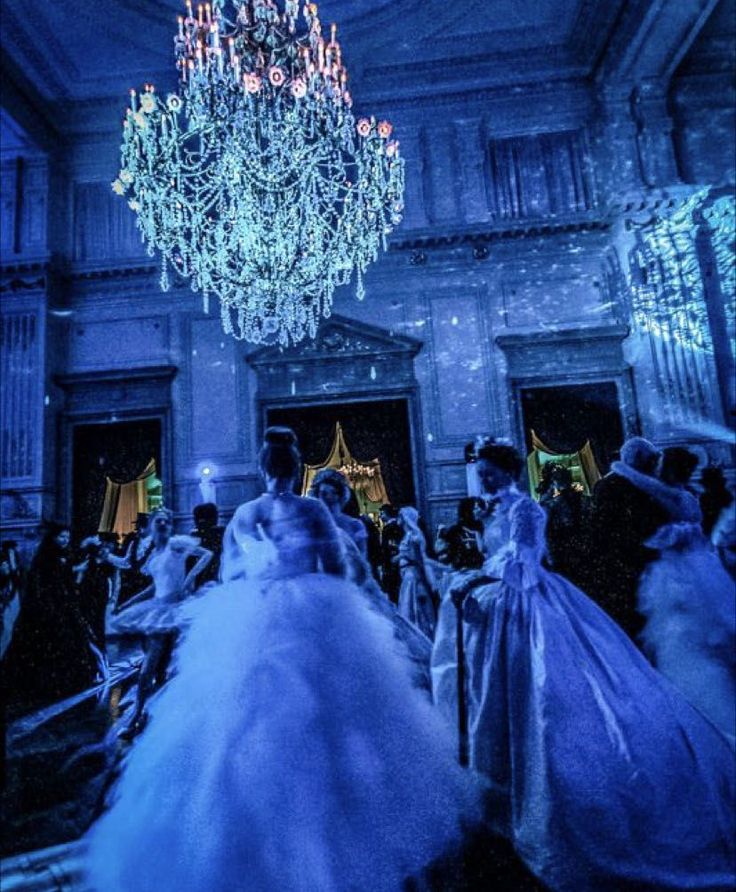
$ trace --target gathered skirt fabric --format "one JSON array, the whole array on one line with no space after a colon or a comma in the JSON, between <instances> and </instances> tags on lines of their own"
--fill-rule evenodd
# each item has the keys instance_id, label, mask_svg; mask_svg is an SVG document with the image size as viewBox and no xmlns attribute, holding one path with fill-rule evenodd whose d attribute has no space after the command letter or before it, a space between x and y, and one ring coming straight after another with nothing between
<instances>
[{"instance_id":1,"label":"gathered skirt fabric","mask_svg":"<svg viewBox=\"0 0 736 892\"><path fill-rule=\"evenodd\" d=\"M507 834L528 865L551 889L587 892L659 889L726 890L734 881L734 752L725 736L686 702L669 681L654 669L619 627L585 595L560 576L509 562L503 580L480 589L466 603L465 641L469 672L471 763L491 781L495 830Z\"/></svg>"},{"instance_id":2,"label":"gathered skirt fabric","mask_svg":"<svg viewBox=\"0 0 736 892\"><path fill-rule=\"evenodd\" d=\"M235 580L211 590L205 598L188 605L192 623L175 656L176 676L150 703L150 723L130 752L108 810L89 832L88 880L96 892L211 892L215 890L266 892L390 892L458 842L463 822L479 818L479 783L455 763L454 741L426 697L412 686L412 667L390 621L373 610L353 584L321 573L287 579Z\"/></svg>"}]
</instances>

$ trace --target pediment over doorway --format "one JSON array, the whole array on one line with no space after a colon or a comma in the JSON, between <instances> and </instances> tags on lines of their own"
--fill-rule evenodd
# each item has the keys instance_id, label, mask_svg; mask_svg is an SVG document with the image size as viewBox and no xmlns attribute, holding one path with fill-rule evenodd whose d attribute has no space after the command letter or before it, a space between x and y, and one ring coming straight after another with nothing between
<instances>
[{"instance_id":1,"label":"pediment over doorway","mask_svg":"<svg viewBox=\"0 0 736 892\"><path fill-rule=\"evenodd\" d=\"M405 335L395 334L386 329L338 316L332 316L322 324L315 339L305 339L301 344L286 349L275 346L260 347L245 358L257 374L259 399L264 404L302 401L308 399L319 401L339 399L366 398L379 395L383 397L400 390L406 392L415 387L414 358L422 346L421 342Z\"/></svg>"},{"instance_id":2,"label":"pediment over doorway","mask_svg":"<svg viewBox=\"0 0 736 892\"><path fill-rule=\"evenodd\" d=\"M322 323L314 339L306 339L295 347L283 348L275 345L258 348L247 357L248 363L255 368L265 366L284 365L299 362L331 360L337 358L366 358L402 354L413 358L421 350L422 342L405 335L395 334L389 330L356 321L345 317L334 315Z\"/></svg>"}]
</instances>

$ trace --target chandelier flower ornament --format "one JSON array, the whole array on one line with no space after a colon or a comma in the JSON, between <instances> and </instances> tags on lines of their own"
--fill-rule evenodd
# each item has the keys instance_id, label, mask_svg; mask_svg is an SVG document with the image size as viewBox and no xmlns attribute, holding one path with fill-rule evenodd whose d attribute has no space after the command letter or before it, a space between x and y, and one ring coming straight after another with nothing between
<instances>
[{"instance_id":1,"label":"chandelier flower ornament","mask_svg":"<svg viewBox=\"0 0 736 892\"><path fill-rule=\"evenodd\" d=\"M358 298L364 298L363 273L387 245L387 236L402 219L404 182L403 162L389 122L363 117L356 123L335 24L328 39L324 38L316 4L292 0L215 0L194 10L188 0L174 40L179 89L162 100L151 85L132 95L123 126L122 167L111 188L129 201L150 255L162 255L161 288L168 289L171 267L203 295L206 310L210 294L219 299L224 331L255 343L276 340L285 346L315 335L320 317L329 317L335 288L349 283L355 272ZM301 13L303 33L297 33Z\"/></svg>"}]
</instances>

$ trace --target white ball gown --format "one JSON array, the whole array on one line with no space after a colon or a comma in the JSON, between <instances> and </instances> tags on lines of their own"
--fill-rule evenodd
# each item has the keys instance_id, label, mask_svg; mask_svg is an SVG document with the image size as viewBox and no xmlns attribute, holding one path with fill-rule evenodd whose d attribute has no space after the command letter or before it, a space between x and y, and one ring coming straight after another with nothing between
<instances>
[{"instance_id":1,"label":"white ball gown","mask_svg":"<svg viewBox=\"0 0 736 892\"><path fill-rule=\"evenodd\" d=\"M647 619L640 637L644 650L658 668L683 694L686 698L724 732L732 737L736 736L736 587L698 524L679 522L664 526L646 543L648 547L661 551L659 559L649 565L642 577L638 591L638 609Z\"/></svg>"},{"instance_id":2,"label":"white ball gown","mask_svg":"<svg viewBox=\"0 0 736 892\"><path fill-rule=\"evenodd\" d=\"M88 881L97 892L238 892L245 889L255 892L391 892L460 840L464 820L478 820L479 787L473 776L456 765L454 741L425 694L413 688L411 663L389 620L374 610L352 582L323 573L291 573L271 540L240 536L237 562L225 567L224 578L234 577L191 605L193 622L177 653L175 678L150 702L150 723L130 752L109 808L89 832Z\"/></svg>"},{"instance_id":3,"label":"white ball gown","mask_svg":"<svg viewBox=\"0 0 736 892\"><path fill-rule=\"evenodd\" d=\"M471 763L491 780L494 828L509 837L526 863L552 889L568 892L619 892L639 890L725 890L734 887L736 860L734 837L734 752L724 734L688 704L673 685L649 664L623 631L596 604L565 579L543 568L545 511L526 497L518 499L511 509L509 543L487 562L482 573L500 581L478 588L466 601L465 645L468 659Z\"/></svg>"},{"instance_id":4,"label":"white ball gown","mask_svg":"<svg viewBox=\"0 0 736 892\"><path fill-rule=\"evenodd\" d=\"M690 702L733 739L736 735L736 587L715 549L703 534L701 524L702 516L697 498L683 487L674 487L615 462L614 469L660 503L668 512L671 522L662 526L645 544L660 553L659 558L648 565L640 580L637 595L639 612L647 619L641 634L642 646L655 665L683 694Z\"/></svg>"},{"instance_id":5,"label":"white ball gown","mask_svg":"<svg viewBox=\"0 0 736 892\"><path fill-rule=\"evenodd\" d=\"M131 634L145 636L179 631L185 621L186 596L183 590L187 574L186 561L200 546L199 539L185 535L172 535L162 550L153 551L141 569L154 582L154 592L151 598L125 608L118 614L111 616L107 624L107 634L112 635Z\"/></svg>"}]
</instances>

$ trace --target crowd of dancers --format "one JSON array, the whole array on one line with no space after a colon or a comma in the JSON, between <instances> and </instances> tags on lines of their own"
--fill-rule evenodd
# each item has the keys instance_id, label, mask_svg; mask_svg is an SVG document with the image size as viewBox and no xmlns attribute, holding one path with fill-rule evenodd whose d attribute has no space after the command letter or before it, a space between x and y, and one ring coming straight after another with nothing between
<instances>
[{"instance_id":1,"label":"crowd of dancers","mask_svg":"<svg viewBox=\"0 0 736 892\"><path fill-rule=\"evenodd\" d=\"M552 890L728 889L736 882L734 839L736 620L733 500L716 473L698 500L691 482L698 458L680 447L659 451L642 438L631 439L590 497L578 490L564 466L549 464L535 502L518 484L524 462L510 445L481 440L471 457L482 495L461 500L456 523L430 537L415 508L382 506L380 530L367 519L349 516L350 488L339 471L321 470L307 499L293 495L301 473L298 445L290 429L267 430L259 461L266 493L239 508L224 531L212 505L198 506L192 535L175 535L170 511L156 510L119 549L96 538L81 556L69 554L69 530L50 527L27 574L5 559L24 595L5 659L26 695L39 699L41 678L25 677L29 653L80 673L47 687L41 697L62 696L101 676L106 640L136 638L146 643L135 703L127 728L133 743L105 810L87 836L89 882L98 890L378 890L399 890L409 879L421 889L429 866L455 849L479 825L508 840L539 881Z\"/></svg>"}]
</instances>

